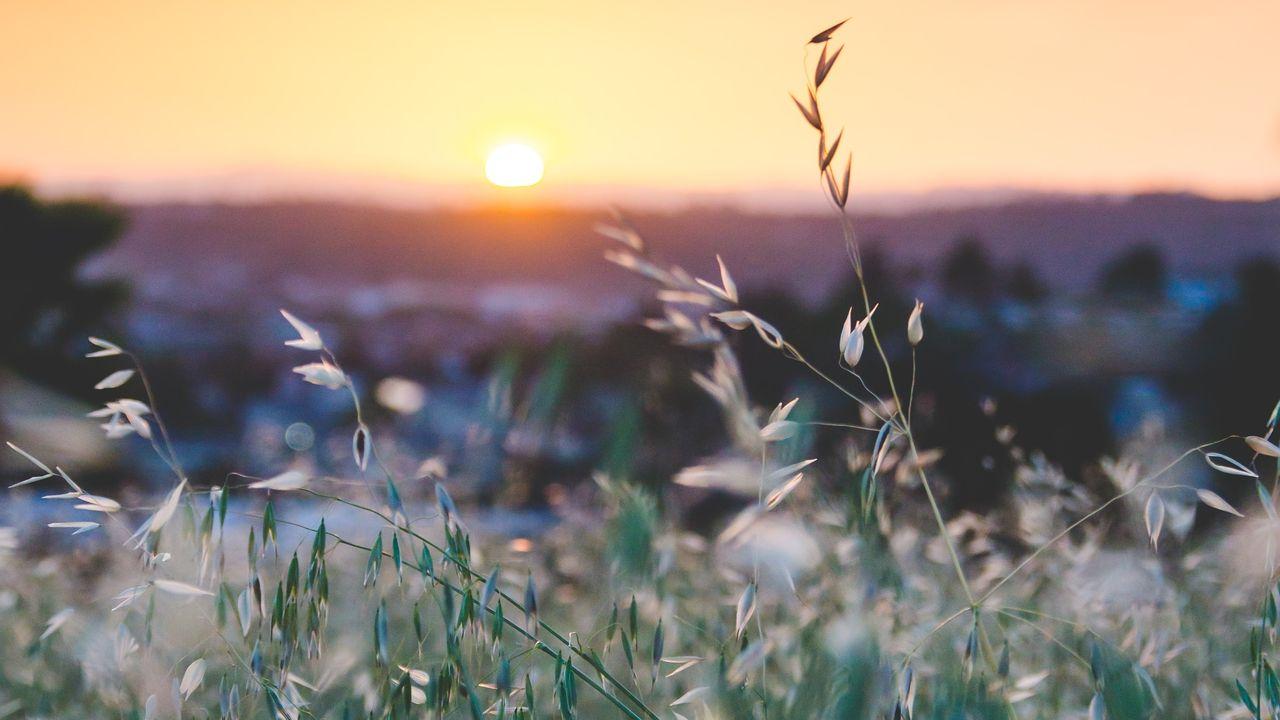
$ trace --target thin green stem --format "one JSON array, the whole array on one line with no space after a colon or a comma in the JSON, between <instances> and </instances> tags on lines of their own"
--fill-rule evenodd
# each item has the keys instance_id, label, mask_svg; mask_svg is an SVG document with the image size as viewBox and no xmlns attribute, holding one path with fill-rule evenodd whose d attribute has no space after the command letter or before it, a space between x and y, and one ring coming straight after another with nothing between
<instances>
[{"instance_id":1,"label":"thin green stem","mask_svg":"<svg viewBox=\"0 0 1280 720\"><path fill-rule=\"evenodd\" d=\"M1091 663L1069 646L1064 643L1048 630L1035 623L1028 619L1003 609L999 609L995 611L1003 616L1025 624L1032 628L1065 651L1086 668L1091 668Z\"/></svg>"},{"instance_id":2,"label":"thin green stem","mask_svg":"<svg viewBox=\"0 0 1280 720\"><path fill-rule=\"evenodd\" d=\"M899 673L906 667L915 656L924 646L929 639L956 620L973 611L972 607L965 607L956 611L942 620L938 623L915 643L908 651L899 665Z\"/></svg>"},{"instance_id":3,"label":"thin green stem","mask_svg":"<svg viewBox=\"0 0 1280 720\"><path fill-rule=\"evenodd\" d=\"M860 405L882 422L890 422L880 412L867 401L850 391L841 384L823 372L815 366L790 342L784 341L782 347L783 354L802 364L820 378Z\"/></svg>"},{"instance_id":4,"label":"thin green stem","mask_svg":"<svg viewBox=\"0 0 1280 720\"><path fill-rule=\"evenodd\" d=\"M157 454L174 472L180 481L187 480L186 475L176 454L166 425L158 409L156 398L148 376L139 358L131 352L126 350L124 354L133 363L143 387L152 416L164 446L164 452L160 448L155 439L151 438L152 444Z\"/></svg>"},{"instance_id":5,"label":"thin green stem","mask_svg":"<svg viewBox=\"0 0 1280 720\"><path fill-rule=\"evenodd\" d=\"M645 719L615 695L594 680L577 665L571 667L575 674L632 720ZM588 662L590 666L600 672L610 683L624 692L650 720L659 720L658 716L651 711L608 672L597 666L590 657L573 647L568 641L553 633L572 651ZM502 623L532 643L533 647L553 659L561 657L561 653L553 649L512 619L503 616ZM326 530L326 536L332 538L336 543L365 552L372 552L373 548L343 538L332 531ZM437 573L431 573L431 578L451 591L460 595L465 592L462 588L446 580ZM480 578L470 568L427 541L423 540L446 556L449 560L475 578ZM317 533L318 529L303 524L277 518L278 523ZM415 561L402 559L402 564L422 574L423 570ZM498 594L518 609L524 610L520 604L500 590ZM483 611L495 616L497 611L495 606L484 606ZM375 511L338 499L340 502L381 515ZM384 549L381 556L388 559L394 556ZM539 626L550 631L540 620ZM311 493L324 497L321 493Z\"/></svg>"},{"instance_id":6,"label":"thin green stem","mask_svg":"<svg viewBox=\"0 0 1280 720\"><path fill-rule=\"evenodd\" d=\"M1188 457L1227 440L1238 437L1237 435L1231 435L1220 439L1203 444L1187 450L1159 470L1137 482L1131 487L1114 496L1066 527L1053 537L1038 547L979 598L978 602L983 603L1057 542L1085 523L1104 511L1113 504L1132 494L1166 473Z\"/></svg>"},{"instance_id":7,"label":"thin green stem","mask_svg":"<svg viewBox=\"0 0 1280 720\"><path fill-rule=\"evenodd\" d=\"M379 511L336 496L305 488L301 492L335 501L343 505L375 515L393 527L411 536L437 552L444 558L475 580L484 581L487 577L471 568L470 564L448 552L448 550L406 526L396 523L393 518ZM594 666L593 659L570 641L567 637L539 618L536 625L561 643L571 652ZM658 720L658 716L650 711L640 699L612 676L608 676L610 681L653 720ZM505 591L499 588L496 594L522 612L526 610L523 604Z\"/></svg>"},{"instance_id":8,"label":"thin green stem","mask_svg":"<svg viewBox=\"0 0 1280 720\"><path fill-rule=\"evenodd\" d=\"M912 345L912 359L911 378L906 411L906 420L908 425L910 425L912 416L912 412L914 405L914 398L917 380L917 357L916 348Z\"/></svg>"},{"instance_id":9,"label":"thin green stem","mask_svg":"<svg viewBox=\"0 0 1280 720\"><path fill-rule=\"evenodd\" d=\"M819 421L798 421L799 425L859 430L874 433L878 432L879 428L872 427L863 425L831 422Z\"/></svg>"}]
</instances>

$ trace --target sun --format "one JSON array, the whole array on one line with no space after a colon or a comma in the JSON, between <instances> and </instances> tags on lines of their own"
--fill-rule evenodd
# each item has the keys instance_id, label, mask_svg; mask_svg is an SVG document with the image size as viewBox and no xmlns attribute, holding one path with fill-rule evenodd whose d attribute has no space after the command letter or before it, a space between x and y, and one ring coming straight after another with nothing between
<instances>
[{"instance_id":1,"label":"sun","mask_svg":"<svg viewBox=\"0 0 1280 720\"><path fill-rule=\"evenodd\" d=\"M522 143L507 143L494 148L488 156L484 173L491 184L501 187L526 187L534 185L542 179L544 170L543 158L534 148Z\"/></svg>"}]
</instances>

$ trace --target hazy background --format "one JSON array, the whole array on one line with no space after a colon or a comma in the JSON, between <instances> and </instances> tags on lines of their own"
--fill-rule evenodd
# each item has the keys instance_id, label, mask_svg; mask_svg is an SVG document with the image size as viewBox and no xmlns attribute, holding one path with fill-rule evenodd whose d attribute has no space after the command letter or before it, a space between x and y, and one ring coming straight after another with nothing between
<instances>
[{"instance_id":1,"label":"hazy background","mask_svg":"<svg viewBox=\"0 0 1280 720\"><path fill-rule=\"evenodd\" d=\"M228 469L265 473L297 461L327 468L349 451L347 409L291 377L282 305L320 326L371 398L388 376L423 386L421 408L383 408L376 419L405 451L468 463L459 476L478 487L523 479L513 503L535 506L600 466L654 485L723 444L715 411L687 378L706 358L674 350L636 323L655 310L643 285L599 258L606 242L590 230L616 204L629 213L660 256L705 275L721 252L745 289L745 302L825 366L834 366L837 334L854 290L837 229L813 174L813 137L786 95L802 87L807 37L847 15L840 65L824 87L827 121L843 124L854 155L853 203L888 328L902 322L914 297L926 299L928 336L921 359L921 424L961 499L983 503L1010 481L992 446L997 427L1010 426L1051 461L1085 474L1100 457L1146 437L1186 445L1265 418L1278 392L1274 322L1280 296L1280 109L1274 40L1280 9L1274 2L758 2L610 4L543 0L514 3L5 3L0 9L0 178L0 239L6 248L0 434L74 461L105 483L147 481L144 447L105 447L79 415L106 398L88 390L104 370L81 359L86 333L118 338L146 358L189 467L215 481ZM741 352L760 403L804 394L812 416L848 419L852 409L746 339ZM532 189L494 189L482 179L487 150L510 139L530 143L546 157L546 179ZM889 353L907 363L900 337Z\"/></svg>"}]
</instances>

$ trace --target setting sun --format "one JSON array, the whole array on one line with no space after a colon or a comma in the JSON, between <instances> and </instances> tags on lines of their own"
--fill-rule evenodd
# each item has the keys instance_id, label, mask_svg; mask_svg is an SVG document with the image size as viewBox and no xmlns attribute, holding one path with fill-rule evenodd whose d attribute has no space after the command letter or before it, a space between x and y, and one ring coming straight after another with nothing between
<instances>
[{"instance_id":1,"label":"setting sun","mask_svg":"<svg viewBox=\"0 0 1280 720\"><path fill-rule=\"evenodd\" d=\"M488 157L485 169L486 177L492 184L502 187L527 187L538 183L543 177L544 166L542 158L534 148L520 143L510 143L499 146L491 151Z\"/></svg>"}]
</instances>

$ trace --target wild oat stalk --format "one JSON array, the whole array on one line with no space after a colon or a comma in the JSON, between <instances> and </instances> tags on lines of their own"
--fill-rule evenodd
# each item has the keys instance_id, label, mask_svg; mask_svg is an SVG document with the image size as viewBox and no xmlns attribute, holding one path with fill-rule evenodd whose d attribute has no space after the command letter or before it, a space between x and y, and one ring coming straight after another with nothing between
<instances>
[{"instance_id":1,"label":"wild oat stalk","mask_svg":"<svg viewBox=\"0 0 1280 720\"><path fill-rule=\"evenodd\" d=\"M535 650L555 661L555 691L564 712L572 716L577 702L574 681L581 681L631 720L658 720L658 716L595 655L538 616L536 586L531 575L521 600L497 585L498 568L485 575L471 565L471 537L442 483L435 487L447 543L439 544L414 529L393 473L377 449L352 380L313 327L285 311L281 313L300 335L287 346L318 353L318 360L293 368L305 381L332 390L348 390L357 420L352 442L353 461L363 477L371 459L385 479L381 494L364 478L370 496L382 509L310 487L315 478L301 470L288 470L267 479L232 473L248 481L238 487L193 487L182 469L140 360L118 345L94 337L91 358L128 357L134 368L113 373L96 386L99 390L118 389L137 376L148 402L125 399L110 402L93 417L107 418L102 428L113 439L137 435L147 440L179 481L130 538L151 578L145 584L132 586L117 596L117 611L149 595L144 627L149 638L157 591L180 597L213 597L219 629L235 614L245 639L256 638L251 647L237 648L216 631L226 646L226 654L262 690L266 708L276 717L311 716L298 696L292 660L299 651L312 658L321 656L330 603L327 559L333 544L369 554L364 586L370 592L378 586L383 559L393 561L399 584L403 567L422 575L424 599L434 587L445 615L449 664L435 677L418 671L392 672L386 601L376 609L374 621L374 659L383 672L383 709L395 718L420 702L443 712L451 705L451 687L456 683L473 715L485 711L478 701L480 688L469 676L474 662L463 655L463 641L469 635L488 639L500 673L510 676L509 659ZM278 517L272 495L296 492L365 513L391 529L391 548L384 546L382 531L371 546L347 540L327 529L323 520L315 527ZM259 536L252 527L247 537L250 579L236 599L221 570L231 491L267 492ZM197 525L200 577L195 584L166 577L160 534L182 507L197 515L203 506L203 520ZM279 572L270 612L268 570L258 565L271 547L278 567L280 556L277 529L281 525L311 532L314 538L305 577L296 550L285 572ZM71 490L54 498L74 500L78 509L101 513L114 520L126 507L112 499L85 493L68 475L10 444L42 472L14 487L60 477ZM534 709L517 703L520 692L504 677L492 707L519 718L533 717ZM205 666L203 660L183 677L181 694L188 697L200 686ZM239 683L222 690L223 715L239 713ZM98 522L52 522L51 527L74 529L77 534L98 528ZM517 651L503 642L503 628L528 645ZM51 619L49 636L63 624L68 614ZM421 639L418 599L414 604L413 621ZM457 578L451 582L441 570L448 568ZM157 704L154 696L145 703L149 709ZM251 631L256 617L260 630Z\"/></svg>"},{"instance_id":2,"label":"wild oat stalk","mask_svg":"<svg viewBox=\"0 0 1280 720\"><path fill-rule=\"evenodd\" d=\"M665 317L647 322L650 328L671 335L681 345L714 349L716 364L712 376L695 375L695 379L724 409L735 436L749 454L756 451L761 459L760 486L756 501L761 510L745 519L748 524L777 503L763 502L768 476L767 449L770 443L788 439L799 426L786 418L795 402L779 407L760 427L741 388L736 359L710 318L735 331L753 330L763 343L802 365L881 423L863 478L864 521L876 499L876 469L893 444L904 443L909 461L924 494L967 606L949 614L921 638L901 659L895 717L909 716L916 685L909 665L924 642L966 614L973 620L965 654L966 665L980 654L994 677L1008 677L1009 641L997 656L981 614L1002 588L1062 540L1119 501L1139 491L1149 492L1145 522L1154 547L1159 538L1166 514L1160 492L1186 486L1155 486L1155 482L1188 457L1201 453L1213 468L1232 475L1257 475L1221 453L1205 452L1231 437L1198 446L1089 511L1031 551L980 595L975 593L922 457L911 420L916 380L916 351L923 339L923 304L917 300L905 324L905 337L911 350L911 374L906 403L876 324L876 311L864 272L861 250L848 208L853 164L843 128L832 135L822 103L822 90L844 48L832 42L845 20L815 35L806 46L821 49L801 96L791 95L794 104L817 135L816 167L823 189L837 214L862 306L856 324L851 309L839 337L839 364L858 384L851 389L818 368L769 321L743 307L731 272L718 256L719 283L693 277L678 267L665 267L650 254L641 234L619 217L617 225L601 226L601 233L624 244L624 249L607 251L608 259L659 284ZM1258 720L1262 720L1264 691L1271 694L1273 705L1280 704L1280 684L1262 652L1261 634L1255 633L1253 645L1254 700L1243 685L1238 686L1243 702ZM878 395L857 370L868 334L884 371L887 396ZM1099 718L1110 701L1104 697L1104 668L1096 655L1084 663L1098 685L1089 711ZM759 565L738 602L737 635L741 635L744 618L756 612ZM1057 638L1025 615L1039 616L1025 609L996 606L994 613L1029 626L1059 644ZM1238 515L1238 511L1211 490L1190 488L1204 506ZM1262 626L1275 639L1277 585L1263 603ZM1248 444L1261 455L1280 455L1268 439L1277 426L1274 412L1264 437L1251 437ZM1258 484L1264 507L1274 522L1273 493ZM855 423L814 422L809 424L869 431L876 429ZM715 308L704 317L689 317L686 308ZM1014 718L1016 710L1007 693L1004 708ZM766 644L766 630L761 626L759 643ZM736 521L725 534L743 530ZM1084 659L1066 647L1075 659ZM1088 633L1086 626L1071 625Z\"/></svg>"}]
</instances>

